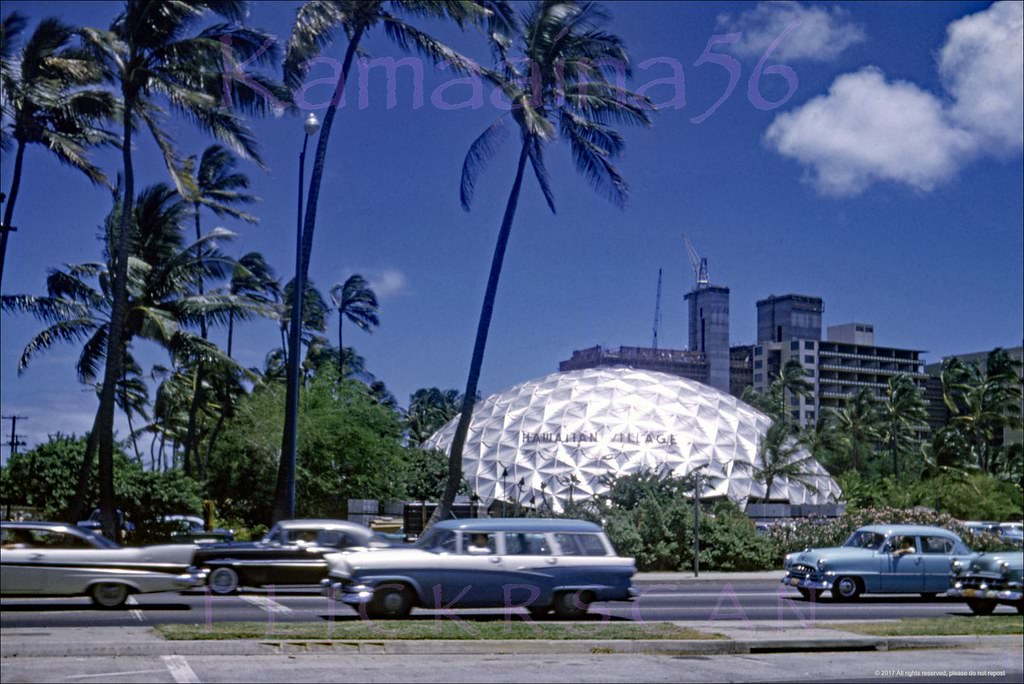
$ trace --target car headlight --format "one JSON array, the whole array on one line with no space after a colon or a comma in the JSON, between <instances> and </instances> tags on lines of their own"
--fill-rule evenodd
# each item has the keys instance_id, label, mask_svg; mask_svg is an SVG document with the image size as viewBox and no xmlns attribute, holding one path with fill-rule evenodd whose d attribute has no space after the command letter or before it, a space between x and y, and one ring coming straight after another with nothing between
<instances>
[{"instance_id":1,"label":"car headlight","mask_svg":"<svg viewBox=\"0 0 1024 684\"><path fill-rule=\"evenodd\" d=\"M1009 563L1006 561L1002 561L1000 564L1000 571L1002 575L1007 575L1009 572Z\"/></svg>"},{"instance_id":2,"label":"car headlight","mask_svg":"<svg viewBox=\"0 0 1024 684\"><path fill-rule=\"evenodd\" d=\"M820 569L824 569L824 568L826 564L826 559L824 558L819 558L817 562L817 567Z\"/></svg>"},{"instance_id":3,"label":"car headlight","mask_svg":"<svg viewBox=\"0 0 1024 684\"><path fill-rule=\"evenodd\" d=\"M955 559L951 559L950 564L952 572L957 573L961 571L963 567L963 563L959 560Z\"/></svg>"}]
</instances>

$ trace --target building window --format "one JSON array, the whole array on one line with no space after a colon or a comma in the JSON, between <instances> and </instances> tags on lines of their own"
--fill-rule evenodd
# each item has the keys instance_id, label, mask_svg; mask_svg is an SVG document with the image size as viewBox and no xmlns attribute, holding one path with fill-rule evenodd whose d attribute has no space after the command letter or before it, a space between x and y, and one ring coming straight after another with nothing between
<instances>
[{"instance_id":1,"label":"building window","mask_svg":"<svg viewBox=\"0 0 1024 684\"><path fill-rule=\"evenodd\" d=\"M790 346L791 350L796 351L800 350L799 349L799 340L792 340Z\"/></svg>"},{"instance_id":2,"label":"building window","mask_svg":"<svg viewBox=\"0 0 1024 684\"><path fill-rule=\"evenodd\" d=\"M754 368L757 369L761 369L763 366L763 361L760 359L756 359L754 362Z\"/></svg>"},{"instance_id":3,"label":"building window","mask_svg":"<svg viewBox=\"0 0 1024 684\"><path fill-rule=\"evenodd\" d=\"M808 350L813 350L815 347L815 342L812 340L805 340L804 343L804 348Z\"/></svg>"},{"instance_id":4,"label":"building window","mask_svg":"<svg viewBox=\"0 0 1024 684\"><path fill-rule=\"evenodd\" d=\"M755 373L754 375L754 379L755 383L760 384L763 380L763 375L760 373Z\"/></svg>"},{"instance_id":5,"label":"building window","mask_svg":"<svg viewBox=\"0 0 1024 684\"><path fill-rule=\"evenodd\" d=\"M804 355L804 363L807 364L814 364L815 362L815 357L812 355Z\"/></svg>"}]
</instances>

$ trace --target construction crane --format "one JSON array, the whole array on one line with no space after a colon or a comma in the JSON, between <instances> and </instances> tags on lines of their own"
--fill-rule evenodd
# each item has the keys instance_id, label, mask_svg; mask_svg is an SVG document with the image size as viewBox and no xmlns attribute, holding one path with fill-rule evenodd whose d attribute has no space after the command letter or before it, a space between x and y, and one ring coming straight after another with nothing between
<instances>
[{"instance_id":1,"label":"construction crane","mask_svg":"<svg viewBox=\"0 0 1024 684\"><path fill-rule=\"evenodd\" d=\"M688 254L690 262L694 272L697 289L702 289L707 287L710 283L708 271L707 259L699 256L695 248L689 239L686 233L682 235Z\"/></svg>"},{"instance_id":2,"label":"construction crane","mask_svg":"<svg viewBox=\"0 0 1024 684\"><path fill-rule=\"evenodd\" d=\"M660 309L661 303L662 279L662 269L659 268L657 287L656 302L653 329L653 339L652 348L656 350L658 347L658 337L661 324L661 313Z\"/></svg>"}]
</instances>

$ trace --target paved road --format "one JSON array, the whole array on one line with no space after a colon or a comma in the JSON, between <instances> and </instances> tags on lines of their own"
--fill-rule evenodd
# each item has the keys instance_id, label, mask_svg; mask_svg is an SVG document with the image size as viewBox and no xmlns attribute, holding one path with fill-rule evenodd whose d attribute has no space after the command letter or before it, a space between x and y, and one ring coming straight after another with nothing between
<instances>
[{"instance_id":1,"label":"paved road","mask_svg":"<svg viewBox=\"0 0 1024 684\"><path fill-rule=\"evenodd\" d=\"M849 619L876 620L897 617L946 617L971 614L963 602L950 599L894 596L866 596L850 604L823 600L812 603L774 581L761 579L676 581L656 580L639 584L641 595L637 602L597 604L591 608L591 620L647 622L668 620L713 623L726 622L771 621L798 626L807 623ZM358 619L357 613L349 606L328 601L311 591L289 590L254 590L230 596L218 596L196 591L182 595L165 593L134 596L124 610L107 611L92 609L88 599L6 599L1 602L0 626L7 628L72 626L76 627L152 624L249 621L314 622ZM456 611L471 620L506 620L508 613L499 610ZM412 617L432 620L434 612L415 610ZM1014 609L1002 606L998 612L1012 614ZM526 615L523 610L512 610L515 615Z\"/></svg>"}]
</instances>

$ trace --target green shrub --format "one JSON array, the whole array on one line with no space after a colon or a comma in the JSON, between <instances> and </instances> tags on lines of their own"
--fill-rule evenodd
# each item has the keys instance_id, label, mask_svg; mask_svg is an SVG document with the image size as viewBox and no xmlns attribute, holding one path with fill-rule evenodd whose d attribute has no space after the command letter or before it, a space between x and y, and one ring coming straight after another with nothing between
<instances>
[{"instance_id":1,"label":"green shrub","mask_svg":"<svg viewBox=\"0 0 1024 684\"><path fill-rule=\"evenodd\" d=\"M722 502L716 505L712 515L702 515L700 519L700 563L703 568L721 571L751 571L769 569L773 566L774 548L769 540L758 534L752 520L732 502Z\"/></svg>"}]
</instances>

